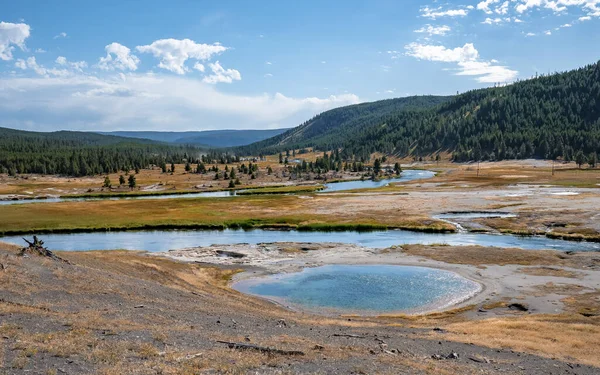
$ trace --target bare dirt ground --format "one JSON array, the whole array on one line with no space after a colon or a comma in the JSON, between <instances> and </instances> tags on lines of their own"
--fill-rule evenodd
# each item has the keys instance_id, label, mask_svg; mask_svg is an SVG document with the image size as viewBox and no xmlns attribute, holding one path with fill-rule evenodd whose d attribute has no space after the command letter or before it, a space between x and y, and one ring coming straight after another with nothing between
<instances>
[{"instance_id":1,"label":"bare dirt ground","mask_svg":"<svg viewBox=\"0 0 600 375\"><path fill-rule=\"evenodd\" d=\"M141 253L116 251L74 253L58 253L73 264L34 257L17 257L15 247L4 245L0 251L0 281L4 287L0 291L0 373L73 374L91 373L108 374L286 373L425 374L593 374L598 372L598 357L597 328L592 317L570 318L566 315L543 315L507 311L508 317L483 318L474 323L458 311L423 317L322 317L287 310L266 301L240 294L227 286L229 278L240 269L252 270L253 267L232 265L219 267L180 262ZM537 346L514 350L502 341L512 337L496 326L516 324L526 319L547 337L537 341ZM304 355L267 354L254 351L231 349L218 340L260 345L280 349L302 351ZM557 352L554 347L577 343ZM290 244L284 254L297 253ZM381 256L396 257L393 251ZM473 331L468 337L462 333L467 330ZM500 341L492 343L490 336ZM582 330L589 336L583 339Z\"/></svg>"}]
</instances>

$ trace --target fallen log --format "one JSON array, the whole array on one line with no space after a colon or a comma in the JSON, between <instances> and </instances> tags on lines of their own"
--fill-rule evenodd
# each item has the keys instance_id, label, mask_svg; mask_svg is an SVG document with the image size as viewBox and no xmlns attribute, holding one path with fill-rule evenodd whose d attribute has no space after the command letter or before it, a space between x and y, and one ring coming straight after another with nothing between
<instances>
[{"instance_id":1,"label":"fallen log","mask_svg":"<svg viewBox=\"0 0 600 375\"><path fill-rule=\"evenodd\" d=\"M38 236L33 236L33 242L30 241L24 238L22 239L29 245L21 249L19 256L24 256L27 254L31 254L50 258L54 260L59 261L66 263L71 264L69 261L59 257L54 254L54 253L43 246L44 242L36 237Z\"/></svg>"},{"instance_id":2,"label":"fallen log","mask_svg":"<svg viewBox=\"0 0 600 375\"><path fill-rule=\"evenodd\" d=\"M285 350L267 347L260 346L252 344L231 342L218 340L218 343L226 344L230 349L247 350L253 350L265 353L273 354L286 355L290 355L294 356L295 355L304 356L305 354L304 352L295 350Z\"/></svg>"}]
</instances>

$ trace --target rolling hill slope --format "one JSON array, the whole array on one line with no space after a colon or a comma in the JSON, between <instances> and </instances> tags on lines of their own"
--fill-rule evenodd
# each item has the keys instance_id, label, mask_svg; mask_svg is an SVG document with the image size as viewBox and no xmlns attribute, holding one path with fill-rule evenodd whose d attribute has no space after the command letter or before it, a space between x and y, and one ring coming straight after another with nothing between
<instances>
[{"instance_id":1,"label":"rolling hill slope","mask_svg":"<svg viewBox=\"0 0 600 375\"><path fill-rule=\"evenodd\" d=\"M419 105L396 105L388 108L383 101L339 108L324 113L303 124L276 137L240 149L242 153L276 152L293 148L313 146L323 151L341 147L343 157L347 159L367 159L372 152L380 152L403 156L407 155L422 156L444 151L452 152L456 161L523 158L563 158L568 160L592 158L594 154L600 152L600 62L572 71L545 76L515 83L507 86L475 90L452 97L424 97L402 98L406 100L416 100ZM425 98L432 98L429 103L424 102Z\"/></svg>"},{"instance_id":2,"label":"rolling hill slope","mask_svg":"<svg viewBox=\"0 0 600 375\"><path fill-rule=\"evenodd\" d=\"M241 148L242 153L275 152L291 148L298 148L315 146L321 149L330 149L341 146L345 140L345 135L350 134L365 127L379 124L386 118L397 112L410 109L415 110L429 108L445 102L451 97L439 96L413 96L411 97L391 99L342 107L327 111L320 114L302 124L279 135Z\"/></svg>"}]
</instances>

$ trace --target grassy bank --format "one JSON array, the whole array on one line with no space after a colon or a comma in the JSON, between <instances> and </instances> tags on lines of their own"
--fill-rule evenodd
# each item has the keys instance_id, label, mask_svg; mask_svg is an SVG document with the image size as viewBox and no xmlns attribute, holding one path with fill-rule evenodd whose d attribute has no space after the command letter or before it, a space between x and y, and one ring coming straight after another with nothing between
<instances>
[{"instance_id":1,"label":"grassy bank","mask_svg":"<svg viewBox=\"0 0 600 375\"><path fill-rule=\"evenodd\" d=\"M137 230L164 229L188 229L265 228L311 230L376 230L392 228L411 230L438 232L455 231L452 226L443 222L431 220L427 218L402 215L349 215L343 212L338 214L326 213L317 213L323 202L318 196L313 199L300 199L296 196L278 195L251 195L226 200L215 198L152 200L95 201L79 202L41 203L34 205L13 205L0 207L0 215L4 218L0 223L0 234L7 235L37 233L52 233L82 231Z\"/></svg>"},{"instance_id":2,"label":"grassy bank","mask_svg":"<svg viewBox=\"0 0 600 375\"><path fill-rule=\"evenodd\" d=\"M305 186L299 185L301 186L292 186L270 187L263 187L248 189L242 191L238 191L237 195L243 196L248 195L273 194L283 194L306 193L313 193L324 189L324 186L318 185Z\"/></svg>"}]
</instances>

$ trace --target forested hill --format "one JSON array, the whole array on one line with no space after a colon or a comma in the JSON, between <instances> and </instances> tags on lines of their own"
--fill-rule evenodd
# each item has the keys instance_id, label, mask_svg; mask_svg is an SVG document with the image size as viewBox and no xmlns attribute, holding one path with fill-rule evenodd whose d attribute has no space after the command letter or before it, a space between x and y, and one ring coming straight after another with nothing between
<instances>
[{"instance_id":1,"label":"forested hill","mask_svg":"<svg viewBox=\"0 0 600 375\"><path fill-rule=\"evenodd\" d=\"M600 152L600 62L573 71L545 76L515 83L507 86L476 90L452 97L437 106L425 109L402 108L383 115L364 116L352 107L343 107L320 115L330 118L329 123L353 124L353 126L340 126L332 134L325 132L315 137L311 132L303 133L309 122L279 136L250 146L242 151L254 151L262 147L268 150L286 148L314 146L321 150L331 150L335 147L342 148L343 158L366 159L373 151L383 152L388 154L422 156L444 151L452 152L456 161L521 158L563 158L568 160Z\"/></svg>"},{"instance_id":2,"label":"forested hill","mask_svg":"<svg viewBox=\"0 0 600 375\"><path fill-rule=\"evenodd\" d=\"M147 139L171 143L196 145L216 148L225 147L233 147L246 145L266 139L281 134L289 129L242 130L235 130L219 130L197 131L175 132L147 131L127 131L105 132L99 132L99 134L114 135L124 137Z\"/></svg>"},{"instance_id":3,"label":"forested hill","mask_svg":"<svg viewBox=\"0 0 600 375\"><path fill-rule=\"evenodd\" d=\"M173 146L147 140L141 140L83 132L62 131L49 133L23 131L5 128L0 128L0 173L25 173L58 174L80 176L115 172L119 170L129 170L146 167L152 164L161 165L167 162L181 162L185 159L198 157L200 153L199 149L193 147Z\"/></svg>"},{"instance_id":4,"label":"forested hill","mask_svg":"<svg viewBox=\"0 0 600 375\"><path fill-rule=\"evenodd\" d=\"M302 124L279 135L245 147L240 148L241 152L251 154L276 152L293 148L299 148L315 146L323 150L327 150L339 147L346 141L348 135L353 134L366 127L381 124L384 119L400 111L411 109L416 110L436 106L450 99L450 97L442 96L413 96L411 97L391 99L342 107L327 111L320 114Z\"/></svg>"}]
</instances>

